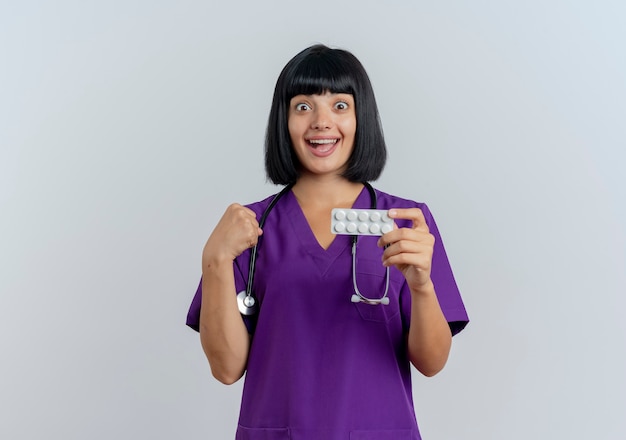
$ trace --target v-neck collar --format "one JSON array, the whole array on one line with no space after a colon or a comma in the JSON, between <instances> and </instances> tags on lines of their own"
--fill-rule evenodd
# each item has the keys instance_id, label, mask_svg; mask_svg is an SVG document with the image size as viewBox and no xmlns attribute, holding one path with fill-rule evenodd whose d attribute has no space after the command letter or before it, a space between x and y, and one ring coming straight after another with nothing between
<instances>
[{"instance_id":1,"label":"v-neck collar","mask_svg":"<svg viewBox=\"0 0 626 440\"><path fill-rule=\"evenodd\" d=\"M284 196L286 200L286 212L290 221L295 236L303 248L315 261L322 273L326 273L336 258L349 248L351 243L350 236L346 235L337 235L326 250L322 247L315 236L292 190ZM369 192L365 186L364 186L352 205L353 208L364 209L370 208L371 203Z\"/></svg>"}]
</instances>

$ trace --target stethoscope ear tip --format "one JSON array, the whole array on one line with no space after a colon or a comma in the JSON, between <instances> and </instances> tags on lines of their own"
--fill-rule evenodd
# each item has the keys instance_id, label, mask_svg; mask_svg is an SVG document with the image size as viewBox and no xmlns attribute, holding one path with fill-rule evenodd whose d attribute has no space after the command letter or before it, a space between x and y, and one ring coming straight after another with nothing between
<instances>
[{"instance_id":1,"label":"stethoscope ear tip","mask_svg":"<svg viewBox=\"0 0 626 440\"><path fill-rule=\"evenodd\" d=\"M384 297L380 299L381 304L386 305L388 305L390 301L388 297Z\"/></svg>"},{"instance_id":2,"label":"stethoscope ear tip","mask_svg":"<svg viewBox=\"0 0 626 440\"><path fill-rule=\"evenodd\" d=\"M354 294L351 297L351 302L356 303L357 303L361 302L361 298L358 295Z\"/></svg>"}]
</instances>

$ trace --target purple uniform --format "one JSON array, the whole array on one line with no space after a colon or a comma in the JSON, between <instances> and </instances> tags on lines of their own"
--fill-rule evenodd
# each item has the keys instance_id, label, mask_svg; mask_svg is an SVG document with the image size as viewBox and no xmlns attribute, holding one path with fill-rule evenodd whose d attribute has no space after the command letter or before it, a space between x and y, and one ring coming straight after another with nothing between
<instances>
[{"instance_id":1,"label":"purple uniform","mask_svg":"<svg viewBox=\"0 0 626 440\"><path fill-rule=\"evenodd\" d=\"M258 315L242 317L252 336L236 440L420 440L413 406L410 367L406 345L411 309L411 296L403 275L393 266L390 271L389 306L350 302L354 292L352 274L351 237L338 234L326 251L319 245L293 193L288 191L267 217L259 245L253 292L261 303ZM377 191L377 209L421 207L435 241L431 275L441 307L453 333L458 333L469 321L435 223L426 205L399 198ZM381 262L382 249L376 246L377 238L361 236L357 246L356 278L360 290L366 297L379 298L384 294L385 270ZM246 289L250 251L246 251L234 261L235 282L238 292ZM199 286L189 311L187 325L197 330L202 292ZM354 208L370 208L369 192L364 187L354 204ZM248 206L260 217L272 197ZM411 227L409 220L395 220L399 227Z\"/></svg>"}]
</instances>

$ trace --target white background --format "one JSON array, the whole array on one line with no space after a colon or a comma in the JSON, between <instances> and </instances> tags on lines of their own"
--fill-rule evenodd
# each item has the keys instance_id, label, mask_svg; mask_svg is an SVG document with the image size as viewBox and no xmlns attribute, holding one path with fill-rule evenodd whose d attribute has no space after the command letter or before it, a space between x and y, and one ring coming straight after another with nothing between
<instances>
[{"instance_id":1,"label":"white background","mask_svg":"<svg viewBox=\"0 0 626 440\"><path fill-rule=\"evenodd\" d=\"M251 203L278 190L265 182L261 149L274 83L283 65L300 50L317 42L351 50L365 65L375 87L390 153L388 166L377 188L428 203L436 216L472 322L455 340L449 366L432 380L415 376L414 391L418 416L424 439L626 439L626 324L622 314L626 303L626 180L625 176L626 120L625 5L623 1L368 1L265 2L131 1L87 2L2 1L0 5L0 439L233 439L242 384L226 387L212 379L196 334L183 324L200 275L200 253L208 235L229 202Z\"/></svg>"}]
</instances>

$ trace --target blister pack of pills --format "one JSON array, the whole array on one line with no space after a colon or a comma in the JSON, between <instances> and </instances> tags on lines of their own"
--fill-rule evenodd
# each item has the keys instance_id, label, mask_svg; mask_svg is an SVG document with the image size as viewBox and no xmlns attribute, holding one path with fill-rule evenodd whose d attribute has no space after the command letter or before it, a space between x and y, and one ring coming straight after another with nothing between
<instances>
[{"instance_id":1,"label":"blister pack of pills","mask_svg":"<svg viewBox=\"0 0 626 440\"><path fill-rule=\"evenodd\" d=\"M332 210L331 217L331 231L333 234L348 235L361 235L380 236L392 230L394 225L393 219L389 218L386 210L336 208Z\"/></svg>"}]
</instances>

